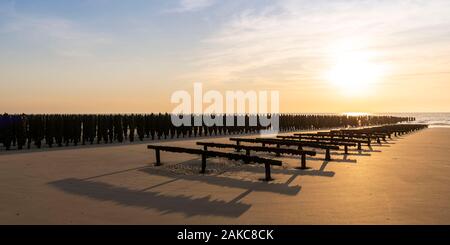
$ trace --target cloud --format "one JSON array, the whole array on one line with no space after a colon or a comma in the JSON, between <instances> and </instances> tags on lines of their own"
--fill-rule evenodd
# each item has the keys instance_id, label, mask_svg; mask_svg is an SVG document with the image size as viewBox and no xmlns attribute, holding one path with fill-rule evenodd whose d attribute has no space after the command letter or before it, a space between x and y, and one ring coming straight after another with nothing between
<instances>
[{"instance_id":1,"label":"cloud","mask_svg":"<svg viewBox=\"0 0 450 245\"><path fill-rule=\"evenodd\" d=\"M215 3L215 0L180 0L179 5L179 6L175 8L168 11L166 12L173 12L177 13L188 12L193 12L202 10L211 6Z\"/></svg>"},{"instance_id":2,"label":"cloud","mask_svg":"<svg viewBox=\"0 0 450 245\"><path fill-rule=\"evenodd\" d=\"M330 66L335 52L362 52L375 53L374 62L386 63L393 59L406 58L405 54L413 51L417 54L426 53L430 51L450 53L450 46L441 40L450 38L450 34L447 28L450 24L450 16L447 12L450 7L450 1L319 1L315 2L305 1L273 1L271 5L257 11L253 8L245 9L233 16L216 31L203 41L202 51L192 59L198 70L185 76L196 80L197 78L220 80L225 82L238 80L253 81L280 86L287 82L307 82L313 80L320 80L324 69ZM350 44L344 50L338 45L342 42ZM314 83L316 87L324 86L319 83Z\"/></svg>"}]
</instances>

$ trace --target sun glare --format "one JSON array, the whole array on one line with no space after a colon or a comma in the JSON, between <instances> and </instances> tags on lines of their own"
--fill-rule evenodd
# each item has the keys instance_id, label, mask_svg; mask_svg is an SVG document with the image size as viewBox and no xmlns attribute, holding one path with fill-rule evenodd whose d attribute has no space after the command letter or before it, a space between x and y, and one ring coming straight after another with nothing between
<instances>
[{"instance_id":1,"label":"sun glare","mask_svg":"<svg viewBox=\"0 0 450 245\"><path fill-rule=\"evenodd\" d=\"M335 87L345 94L354 96L367 94L372 90L374 85L379 81L383 73L380 65L373 62L374 53L360 50L361 49L349 49L341 46L341 49L335 50L333 53L331 69L326 73L326 79Z\"/></svg>"}]
</instances>

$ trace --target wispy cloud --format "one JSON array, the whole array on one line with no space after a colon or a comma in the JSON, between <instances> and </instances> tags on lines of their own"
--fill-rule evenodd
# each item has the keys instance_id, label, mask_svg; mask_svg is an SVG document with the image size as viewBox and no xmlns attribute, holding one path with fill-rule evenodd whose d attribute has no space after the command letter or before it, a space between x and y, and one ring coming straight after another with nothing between
<instances>
[{"instance_id":1,"label":"wispy cloud","mask_svg":"<svg viewBox=\"0 0 450 245\"><path fill-rule=\"evenodd\" d=\"M450 17L447 12L450 7L450 2L446 1L357 1L351 2L331 1L318 1L313 4L309 1L275 1L261 11L245 10L236 14L216 32L203 42L204 48L193 60L198 66L198 71L186 75L187 78L219 79L224 82L237 80L256 81L279 86L287 82L304 82L321 79L321 73L331 65L332 59L336 52L366 52L375 53L373 62L387 63L392 59L399 59L412 50L418 54L424 54L432 50L436 52L447 52L450 56L450 45L443 43L436 45L438 41L450 38L450 34L446 27L450 26ZM350 43L343 49L338 45L342 42ZM316 82L314 86L319 87L323 85ZM421 46L424 40L426 40L425 46ZM410 49L416 45L418 49ZM409 48L402 49L399 45Z\"/></svg>"},{"instance_id":2,"label":"wispy cloud","mask_svg":"<svg viewBox=\"0 0 450 245\"><path fill-rule=\"evenodd\" d=\"M186 12L193 12L202 10L211 6L215 3L215 0L180 0L179 4L176 8L168 10L167 12L173 12L177 13Z\"/></svg>"}]
</instances>

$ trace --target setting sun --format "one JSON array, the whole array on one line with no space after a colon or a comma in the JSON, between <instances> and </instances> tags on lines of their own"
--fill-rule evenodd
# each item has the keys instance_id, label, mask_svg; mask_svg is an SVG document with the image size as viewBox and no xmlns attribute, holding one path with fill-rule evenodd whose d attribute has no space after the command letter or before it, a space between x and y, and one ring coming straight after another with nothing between
<instances>
[{"instance_id":1,"label":"setting sun","mask_svg":"<svg viewBox=\"0 0 450 245\"><path fill-rule=\"evenodd\" d=\"M333 85L346 95L356 96L368 94L373 89L375 84L380 81L383 74L383 70L381 65L374 62L375 53L361 50L361 48L355 48L354 42L345 42L345 45L339 45L338 49L333 52L332 63L331 69L326 74L326 79Z\"/></svg>"}]
</instances>

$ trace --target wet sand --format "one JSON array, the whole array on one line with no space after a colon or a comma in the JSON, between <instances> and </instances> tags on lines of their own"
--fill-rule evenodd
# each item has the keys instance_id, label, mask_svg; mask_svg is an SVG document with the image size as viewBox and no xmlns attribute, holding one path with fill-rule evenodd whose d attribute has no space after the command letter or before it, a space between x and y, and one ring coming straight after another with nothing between
<instances>
[{"instance_id":1,"label":"wet sand","mask_svg":"<svg viewBox=\"0 0 450 245\"><path fill-rule=\"evenodd\" d=\"M148 143L118 146L77 148L58 150L0 154L0 224L7 224L450 224L450 128L431 128L396 138L380 146L374 145L371 151L364 145L362 153L354 150L346 157L340 152L333 152L332 157L335 161L325 162L323 152L308 160L307 164L311 169L303 171L295 169L299 164L299 158L288 156L277 158L283 161L283 167L274 167L272 175L276 180L268 183L259 181L265 174L262 166L244 165L221 159L208 159L208 175L199 175L200 160L198 156L162 152L163 167L154 167L154 151L145 149ZM198 139L165 142L161 144L176 146L197 147L195 143ZM226 142L227 138L201 139L203 141ZM273 155L257 154L268 157Z\"/></svg>"}]
</instances>

